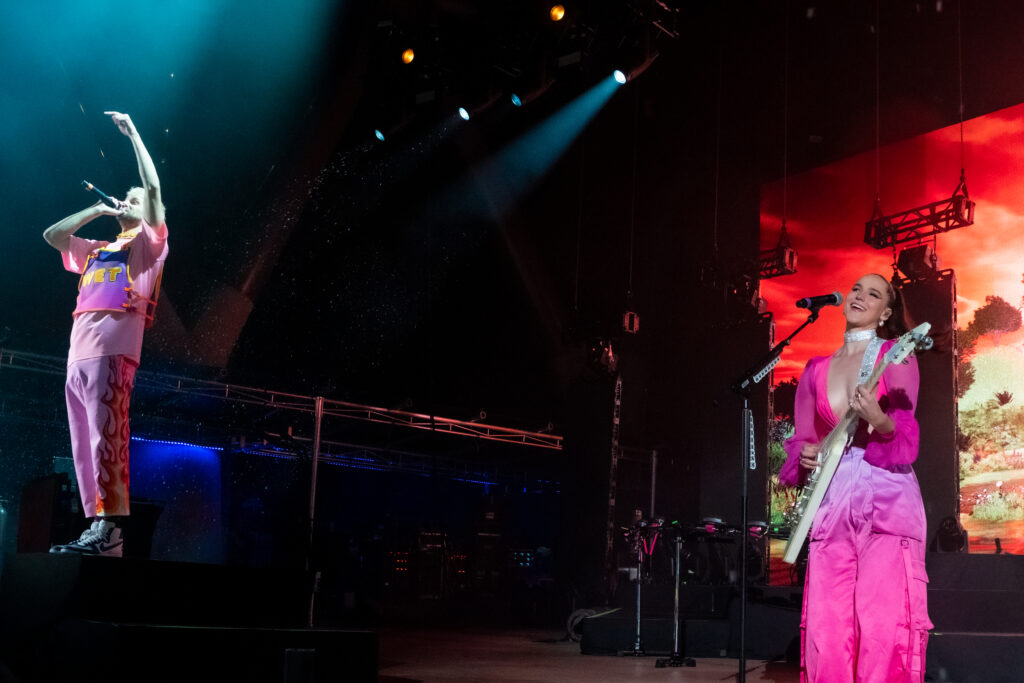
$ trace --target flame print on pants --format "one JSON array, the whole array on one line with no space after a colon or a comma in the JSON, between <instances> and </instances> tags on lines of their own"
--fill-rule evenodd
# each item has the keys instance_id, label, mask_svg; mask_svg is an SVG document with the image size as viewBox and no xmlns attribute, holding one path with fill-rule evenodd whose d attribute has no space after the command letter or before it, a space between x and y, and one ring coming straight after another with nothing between
<instances>
[{"instance_id":1,"label":"flame print on pants","mask_svg":"<svg viewBox=\"0 0 1024 683\"><path fill-rule=\"evenodd\" d=\"M108 357L109 366L108 385L100 402L107 415L102 427L103 438L95 457L97 486L96 515L128 515L129 461L129 403L134 383L135 367L129 360L118 356Z\"/></svg>"}]
</instances>

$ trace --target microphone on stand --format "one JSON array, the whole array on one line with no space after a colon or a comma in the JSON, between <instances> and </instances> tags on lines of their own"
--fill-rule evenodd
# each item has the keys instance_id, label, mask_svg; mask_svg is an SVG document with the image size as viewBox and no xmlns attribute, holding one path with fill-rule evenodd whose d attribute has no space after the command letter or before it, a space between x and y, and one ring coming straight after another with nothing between
<instances>
[{"instance_id":1,"label":"microphone on stand","mask_svg":"<svg viewBox=\"0 0 1024 683\"><path fill-rule=\"evenodd\" d=\"M91 183L83 179L82 185L86 190L92 192L97 195L100 201L111 208L118 209L123 208L120 201L109 196L97 188Z\"/></svg>"},{"instance_id":2,"label":"microphone on stand","mask_svg":"<svg viewBox=\"0 0 1024 683\"><path fill-rule=\"evenodd\" d=\"M795 305L799 308L817 309L826 306L838 306L842 304L843 296L837 291L830 294L808 297L798 300Z\"/></svg>"}]
</instances>

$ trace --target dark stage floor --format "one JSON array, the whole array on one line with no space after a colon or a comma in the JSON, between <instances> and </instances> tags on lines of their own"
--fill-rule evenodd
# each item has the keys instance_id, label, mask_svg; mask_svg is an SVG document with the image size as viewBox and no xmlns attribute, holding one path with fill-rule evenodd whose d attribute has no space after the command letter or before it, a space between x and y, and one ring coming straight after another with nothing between
<instances>
[{"instance_id":1,"label":"dark stage floor","mask_svg":"<svg viewBox=\"0 0 1024 683\"><path fill-rule=\"evenodd\" d=\"M595 682L650 681L737 681L739 670L738 660L727 658L698 658L695 667L656 668L657 657L582 655L579 643L566 640L564 631L546 630L385 629L380 632L380 683L444 682L521 681L561 683L576 680ZM748 660L746 679L752 681L796 682L799 678L797 666L790 664Z\"/></svg>"},{"instance_id":2,"label":"dark stage floor","mask_svg":"<svg viewBox=\"0 0 1024 683\"><path fill-rule=\"evenodd\" d=\"M696 587L684 592L689 613L679 630L683 653L695 656L696 667L656 667L672 646L672 620L651 607L643 611L643 644L651 654L639 657L616 654L631 649L635 634L635 613L620 607L591 611L571 632L547 619L528 622L515 617L510 600L482 603L470 612L444 602L404 601L400 614L318 621L315 629L306 628L309 583L300 570L258 569L121 558L66 557L38 553L7 555L0 590L0 659L18 675L18 683L43 683L75 677L77 663L101 650L119 659L118 671L106 680L126 683L189 680L262 682L381 681L385 683L497 681L730 681L739 679L737 602L731 587ZM1020 615L1024 610L1024 557L1007 555L929 554L929 613L935 625L928 640L927 679L941 683L1019 683L1024 666ZM799 602L792 589L759 587L749 590L746 613L746 680L794 682L799 678L793 645L799 629ZM167 657L178 652L189 652L188 658ZM330 607L326 592L318 604Z\"/></svg>"}]
</instances>

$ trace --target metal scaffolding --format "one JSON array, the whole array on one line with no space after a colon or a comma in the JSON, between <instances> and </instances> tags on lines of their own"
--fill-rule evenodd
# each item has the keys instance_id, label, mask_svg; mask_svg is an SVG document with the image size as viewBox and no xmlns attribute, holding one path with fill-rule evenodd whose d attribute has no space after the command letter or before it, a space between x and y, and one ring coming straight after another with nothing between
<instances>
[{"instance_id":1,"label":"metal scaffolding","mask_svg":"<svg viewBox=\"0 0 1024 683\"><path fill-rule=\"evenodd\" d=\"M562 451L563 437L544 430L530 431L477 422L359 404L315 396L302 395L142 370L136 373L136 387L200 398L218 399L233 403L255 405L314 415L314 432L318 431L324 417L333 417L377 423L518 445ZM0 348L0 371L16 370L64 376L66 371L66 358ZM319 449L318 443L313 443L314 452Z\"/></svg>"},{"instance_id":2,"label":"metal scaffolding","mask_svg":"<svg viewBox=\"0 0 1024 683\"><path fill-rule=\"evenodd\" d=\"M948 198L889 215L882 215L877 198L873 217L865 225L865 243L875 248L880 249L910 242L918 242L936 235L973 225L975 202L969 198L963 173L961 173L960 181L952 196Z\"/></svg>"}]
</instances>

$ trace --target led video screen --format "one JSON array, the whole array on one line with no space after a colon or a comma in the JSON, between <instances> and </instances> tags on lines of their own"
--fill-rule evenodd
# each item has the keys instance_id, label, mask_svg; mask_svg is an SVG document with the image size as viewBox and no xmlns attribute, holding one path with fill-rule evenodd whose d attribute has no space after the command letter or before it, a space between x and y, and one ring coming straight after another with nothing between
<instances>
[{"instance_id":1,"label":"led video screen","mask_svg":"<svg viewBox=\"0 0 1024 683\"><path fill-rule=\"evenodd\" d=\"M950 431L949 452L922 454L915 466L920 480L928 463L950 461L950 478L959 478L959 497L948 506L967 532L970 553L1024 552L1024 331L1021 327L1021 308L1024 301L1024 229L1024 105L1018 105L821 167L763 186L761 196L761 248L770 249L778 243L785 205L787 234L798 255L796 273L764 280L759 291L776 320L776 340L782 340L807 319L807 311L794 306L803 297L839 291L845 296L859 275L873 271L891 279L898 252L914 242L876 250L865 243L865 223L873 217L878 196L881 215L893 215L951 197L959 185L962 167L969 197L976 203L972 225L924 239L938 258L934 268L955 283L955 315L951 304L948 319L931 323L956 329L957 356L948 350L955 381L950 382L949 418L959 429ZM841 345L844 321L840 307L825 307L818 321L804 329L786 350L774 372L776 419L771 428L770 463L776 473L783 457L780 445L787 432L786 400L809 357L830 353ZM793 492L777 488L772 484L772 524L781 524L784 507L795 499ZM933 542L937 530L930 517L929 540Z\"/></svg>"}]
</instances>

